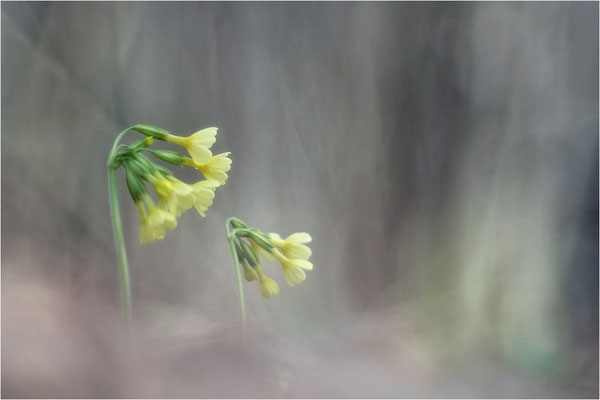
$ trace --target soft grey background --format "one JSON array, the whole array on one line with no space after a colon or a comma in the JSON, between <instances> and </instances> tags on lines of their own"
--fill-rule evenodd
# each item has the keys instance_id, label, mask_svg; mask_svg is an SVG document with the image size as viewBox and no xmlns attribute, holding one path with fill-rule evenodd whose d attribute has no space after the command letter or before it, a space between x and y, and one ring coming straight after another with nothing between
<instances>
[{"instance_id":1,"label":"soft grey background","mask_svg":"<svg viewBox=\"0 0 600 400\"><path fill-rule=\"evenodd\" d=\"M519 397L598 397L598 3L585 3L35 3L2 2L2 397ZM212 125L220 128L214 152L232 151L233 166L227 186L220 188L205 220L189 211L165 239L142 248L138 242L139 219L121 179L121 203L131 268L135 324L131 343L121 332L119 285L109 214L105 162L116 133L135 123L155 124L183 136ZM250 337L240 345L235 285L223 225L232 214L259 228L287 235L296 231L311 232L314 269L302 285L289 289L275 264L264 267L281 284L281 293L265 301L254 284L245 283ZM177 176L190 183L199 177L192 170L176 169Z\"/></svg>"}]
</instances>

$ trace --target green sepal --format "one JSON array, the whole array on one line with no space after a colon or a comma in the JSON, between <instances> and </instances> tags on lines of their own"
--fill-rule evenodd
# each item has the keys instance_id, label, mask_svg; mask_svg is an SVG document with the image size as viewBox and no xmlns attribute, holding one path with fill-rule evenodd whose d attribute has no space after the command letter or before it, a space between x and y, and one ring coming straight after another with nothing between
<instances>
[{"instance_id":1,"label":"green sepal","mask_svg":"<svg viewBox=\"0 0 600 400\"><path fill-rule=\"evenodd\" d=\"M164 176L172 176L173 174L173 172L167 168L160 166L161 165L152 164L153 168L159 172Z\"/></svg>"},{"instance_id":2,"label":"green sepal","mask_svg":"<svg viewBox=\"0 0 600 400\"><path fill-rule=\"evenodd\" d=\"M169 132L161 128L150 125L140 124L132 127L131 129L136 131L147 136L151 136L157 139L164 141L166 136Z\"/></svg>"},{"instance_id":3,"label":"green sepal","mask_svg":"<svg viewBox=\"0 0 600 400\"><path fill-rule=\"evenodd\" d=\"M244 253L244 255L249 264L253 267L260 265L258 258L253 250L250 245L243 241L241 241L241 243Z\"/></svg>"},{"instance_id":4,"label":"green sepal","mask_svg":"<svg viewBox=\"0 0 600 400\"><path fill-rule=\"evenodd\" d=\"M153 174L156 170L160 173L165 176L169 176L173 175L172 171L164 167L158 165L151 162L147 157L140 153L135 153L137 154L132 155L132 162L135 162L136 165L144 171L138 175L144 176L148 173Z\"/></svg>"},{"instance_id":5,"label":"green sepal","mask_svg":"<svg viewBox=\"0 0 600 400\"><path fill-rule=\"evenodd\" d=\"M177 152L173 151L163 150L150 150L150 153L161 160L174 165L182 165L185 161L185 157L181 154Z\"/></svg>"},{"instance_id":6,"label":"green sepal","mask_svg":"<svg viewBox=\"0 0 600 400\"><path fill-rule=\"evenodd\" d=\"M237 256L238 256L238 261L239 259L240 263L243 263L245 259L245 256L243 250L237 242L234 242L235 247Z\"/></svg>"},{"instance_id":7,"label":"green sepal","mask_svg":"<svg viewBox=\"0 0 600 400\"><path fill-rule=\"evenodd\" d=\"M249 239L262 248L269 252L275 247L264 233L260 232L250 231L249 234Z\"/></svg>"},{"instance_id":8,"label":"green sepal","mask_svg":"<svg viewBox=\"0 0 600 400\"><path fill-rule=\"evenodd\" d=\"M126 181L128 189L133 200L135 202L139 201L142 197L143 194L147 193L146 187L142 181L136 173L130 169L126 168Z\"/></svg>"},{"instance_id":9,"label":"green sepal","mask_svg":"<svg viewBox=\"0 0 600 400\"><path fill-rule=\"evenodd\" d=\"M235 228L240 229L246 229L247 227L242 221L237 218L233 217L232 217L230 221L231 225Z\"/></svg>"},{"instance_id":10,"label":"green sepal","mask_svg":"<svg viewBox=\"0 0 600 400\"><path fill-rule=\"evenodd\" d=\"M146 174L154 172L152 166L144 162L144 160L137 157L130 157L125 163L127 169L132 171L139 177L144 177Z\"/></svg>"},{"instance_id":11,"label":"green sepal","mask_svg":"<svg viewBox=\"0 0 600 400\"><path fill-rule=\"evenodd\" d=\"M239 237L248 237L250 236L250 232L247 230L243 229L239 229L235 231L235 235Z\"/></svg>"}]
</instances>

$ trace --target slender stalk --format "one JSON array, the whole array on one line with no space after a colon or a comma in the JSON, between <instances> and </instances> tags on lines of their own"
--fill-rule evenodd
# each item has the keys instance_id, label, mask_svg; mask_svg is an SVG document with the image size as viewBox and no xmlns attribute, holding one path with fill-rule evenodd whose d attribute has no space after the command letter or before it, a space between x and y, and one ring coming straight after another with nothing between
<instances>
[{"instance_id":1,"label":"slender stalk","mask_svg":"<svg viewBox=\"0 0 600 400\"><path fill-rule=\"evenodd\" d=\"M131 316L132 312L131 299L131 295L128 264L120 214L118 194L116 184L116 176L114 168L108 167L108 179L111 216L116 249L117 249L120 272L120 278L122 297L123 314L127 331L131 330Z\"/></svg>"},{"instance_id":2,"label":"slender stalk","mask_svg":"<svg viewBox=\"0 0 600 400\"><path fill-rule=\"evenodd\" d=\"M244 336L246 332L245 319L245 305L243 289L243 285L240 266L239 263L238 256L235 249L234 239L235 235L230 234L229 225L230 220L228 219L226 223L227 238L229 243L233 259L235 271L236 279L237 290L239 299L240 312L242 327L242 332Z\"/></svg>"},{"instance_id":3,"label":"slender stalk","mask_svg":"<svg viewBox=\"0 0 600 400\"><path fill-rule=\"evenodd\" d=\"M120 213L118 193L116 183L116 177L115 168L112 164L118 148L118 143L125 133L132 129L130 127L121 132L116 138L112 147L107 161L108 177L109 199L114 240L119 263L123 313L126 329L129 333L131 327L132 311L129 272L125 244Z\"/></svg>"}]
</instances>

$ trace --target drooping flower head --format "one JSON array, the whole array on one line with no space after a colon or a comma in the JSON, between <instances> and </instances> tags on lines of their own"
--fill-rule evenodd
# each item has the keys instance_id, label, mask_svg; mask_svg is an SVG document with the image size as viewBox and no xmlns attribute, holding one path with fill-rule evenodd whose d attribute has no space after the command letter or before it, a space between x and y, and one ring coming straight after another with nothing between
<instances>
[{"instance_id":1,"label":"drooping flower head","mask_svg":"<svg viewBox=\"0 0 600 400\"><path fill-rule=\"evenodd\" d=\"M313 265L308 259L312 256L312 251L306 244L312 241L311 236L306 232L294 233L283 240L278 233L268 234L259 229L249 227L243 222L237 218L230 218L229 223L234 230L227 237L236 238L235 250L244 268L244 275L248 281L259 279L261 294L265 297L270 297L279 292L279 287L276 282L264 274L259 258L261 257L270 261L279 261L282 266L284 277L289 286L293 286L302 282L306 279L305 271L313 269Z\"/></svg>"}]
</instances>

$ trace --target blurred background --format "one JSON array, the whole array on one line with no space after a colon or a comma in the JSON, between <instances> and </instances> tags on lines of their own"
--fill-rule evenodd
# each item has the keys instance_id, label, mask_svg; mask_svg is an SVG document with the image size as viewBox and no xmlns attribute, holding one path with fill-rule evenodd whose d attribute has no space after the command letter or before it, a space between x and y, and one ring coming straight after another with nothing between
<instances>
[{"instance_id":1,"label":"blurred background","mask_svg":"<svg viewBox=\"0 0 600 400\"><path fill-rule=\"evenodd\" d=\"M320 3L2 2L2 14L2 397L598 397L598 3ZM105 163L112 142L120 130L137 123L153 124L183 136L212 125L220 127L213 153L232 151L233 168L204 219L191 210L164 239L144 247L138 244L139 218L119 173L122 214L132 279L134 322L132 341L123 335L118 272L109 212ZM285 236L296 231L311 233L314 269L302 285L288 288L277 264L264 265L265 271L279 282L282 291L271 299L261 298L256 282L245 283L249 337L241 342L232 260L225 237L224 221L234 215L253 226ZM190 184L199 178L195 171L178 167L175 175Z\"/></svg>"}]
</instances>

